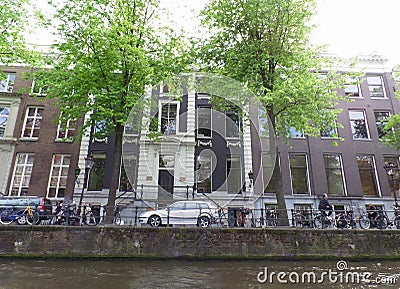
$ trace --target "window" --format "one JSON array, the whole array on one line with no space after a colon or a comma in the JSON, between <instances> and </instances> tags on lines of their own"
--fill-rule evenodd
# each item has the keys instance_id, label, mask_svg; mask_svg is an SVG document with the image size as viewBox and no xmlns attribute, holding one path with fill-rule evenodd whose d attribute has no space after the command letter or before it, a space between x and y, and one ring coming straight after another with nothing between
<instances>
[{"instance_id":1,"label":"window","mask_svg":"<svg viewBox=\"0 0 400 289\"><path fill-rule=\"evenodd\" d=\"M92 154L94 161L94 165L90 171L88 185L88 190L97 191L101 191L103 188L103 182L105 175L105 170L106 154L103 152L93 152Z\"/></svg>"},{"instance_id":2,"label":"window","mask_svg":"<svg viewBox=\"0 0 400 289\"><path fill-rule=\"evenodd\" d=\"M107 143L108 139L106 135L107 133L107 124L105 120L101 120L103 121L96 121L94 128L94 136L92 140L92 142L100 142Z\"/></svg>"},{"instance_id":3,"label":"window","mask_svg":"<svg viewBox=\"0 0 400 289\"><path fill-rule=\"evenodd\" d=\"M162 134L176 134L177 130L177 118L178 104L176 103L162 103L160 109L160 130Z\"/></svg>"},{"instance_id":4,"label":"window","mask_svg":"<svg viewBox=\"0 0 400 289\"><path fill-rule=\"evenodd\" d=\"M345 188L344 184L343 171L341 155L337 154L324 154L325 171L326 173L328 189L328 193L332 195L345 195Z\"/></svg>"},{"instance_id":5,"label":"window","mask_svg":"<svg viewBox=\"0 0 400 289\"><path fill-rule=\"evenodd\" d=\"M300 131L293 127L291 127L290 130L290 137L293 138L304 138L304 135L302 131Z\"/></svg>"},{"instance_id":6,"label":"window","mask_svg":"<svg viewBox=\"0 0 400 289\"><path fill-rule=\"evenodd\" d=\"M378 131L378 135L380 139L381 138L385 135L384 128L388 119L390 116L390 112L388 111L375 111L374 113L375 117L376 125Z\"/></svg>"},{"instance_id":7,"label":"window","mask_svg":"<svg viewBox=\"0 0 400 289\"><path fill-rule=\"evenodd\" d=\"M0 137L4 137L4 135L8 119L9 115L9 109L7 106L1 105L0 106Z\"/></svg>"},{"instance_id":8,"label":"window","mask_svg":"<svg viewBox=\"0 0 400 289\"><path fill-rule=\"evenodd\" d=\"M39 135L39 133L42 117L43 112L43 108L37 107L28 107L26 112L25 121L23 126L22 135L21 137L26 138L37 139Z\"/></svg>"},{"instance_id":9,"label":"window","mask_svg":"<svg viewBox=\"0 0 400 289\"><path fill-rule=\"evenodd\" d=\"M61 155L55 154L57 155L53 155L52 165L51 169L47 195L48 198L64 198L67 184L68 174L70 163L70 155Z\"/></svg>"},{"instance_id":10,"label":"window","mask_svg":"<svg viewBox=\"0 0 400 289\"><path fill-rule=\"evenodd\" d=\"M242 176L241 165L241 161L239 156L228 156L227 158L226 173L226 177L227 189L228 193L237 193L241 192L242 188Z\"/></svg>"},{"instance_id":11,"label":"window","mask_svg":"<svg viewBox=\"0 0 400 289\"><path fill-rule=\"evenodd\" d=\"M204 153L204 154L199 155L197 158L197 165L196 176L197 188L198 192L203 193L211 193L212 191L212 175L213 171L212 162L212 156L213 155Z\"/></svg>"},{"instance_id":12,"label":"window","mask_svg":"<svg viewBox=\"0 0 400 289\"><path fill-rule=\"evenodd\" d=\"M75 136L76 128L76 122L74 121L68 120L64 127L60 122L57 129L57 134L56 139L58 140L73 141L73 140Z\"/></svg>"},{"instance_id":13,"label":"window","mask_svg":"<svg viewBox=\"0 0 400 289\"><path fill-rule=\"evenodd\" d=\"M277 163L276 161L271 159L271 155L267 154L262 154L262 161L263 177L263 181L264 193L276 193L278 188L278 183L280 179L280 165L279 160ZM275 164L274 168L272 165L275 163Z\"/></svg>"},{"instance_id":14,"label":"window","mask_svg":"<svg viewBox=\"0 0 400 289\"><path fill-rule=\"evenodd\" d=\"M383 80L381 76L368 76L367 79L368 86L371 98L372 97L377 97L381 98L385 97L383 85Z\"/></svg>"},{"instance_id":15,"label":"window","mask_svg":"<svg viewBox=\"0 0 400 289\"><path fill-rule=\"evenodd\" d=\"M364 111L352 110L349 111L349 116L353 139L369 139L369 133L365 117L365 115Z\"/></svg>"},{"instance_id":16,"label":"window","mask_svg":"<svg viewBox=\"0 0 400 289\"><path fill-rule=\"evenodd\" d=\"M239 138L242 131L241 120L239 112L237 108L235 108L231 107L228 111L225 112L225 119L226 137L237 138Z\"/></svg>"},{"instance_id":17,"label":"window","mask_svg":"<svg viewBox=\"0 0 400 289\"><path fill-rule=\"evenodd\" d=\"M346 96L353 97L360 97L359 88L359 87L357 83L357 79L355 79L350 77L346 79L346 83L344 86L344 91Z\"/></svg>"},{"instance_id":18,"label":"window","mask_svg":"<svg viewBox=\"0 0 400 289\"><path fill-rule=\"evenodd\" d=\"M46 85L41 84L40 81L34 79L32 83L32 87L31 90L32 94L36 95L40 95L40 96L48 94L47 93L48 86Z\"/></svg>"},{"instance_id":19,"label":"window","mask_svg":"<svg viewBox=\"0 0 400 289\"><path fill-rule=\"evenodd\" d=\"M289 154L290 168L291 175L292 189L293 194L309 194L309 181L307 163L307 159L305 154Z\"/></svg>"},{"instance_id":20,"label":"window","mask_svg":"<svg viewBox=\"0 0 400 289\"><path fill-rule=\"evenodd\" d=\"M5 79L1 80L0 81L0 92L7 92L11 93L13 91L14 83L16 75L15 73L8 73L4 74L6 75Z\"/></svg>"},{"instance_id":21,"label":"window","mask_svg":"<svg viewBox=\"0 0 400 289\"><path fill-rule=\"evenodd\" d=\"M199 106L197 109L197 137L202 138L210 138L212 135L212 111L210 107L203 107Z\"/></svg>"},{"instance_id":22,"label":"window","mask_svg":"<svg viewBox=\"0 0 400 289\"><path fill-rule=\"evenodd\" d=\"M119 188L120 191L125 191L130 190L136 188L137 165L137 156L132 154L129 154L125 153L121 167L120 181Z\"/></svg>"},{"instance_id":23,"label":"window","mask_svg":"<svg viewBox=\"0 0 400 289\"><path fill-rule=\"evenodd\" d=\"M337 127L335 124L335 127L328 127L327 129L323 130L320 131L320 134L321 138L333 138L338 137Z\"/></svg>"},{"instance_id":24,"label":"window","mask_svg":"<svg viewBox=\"0 0 400 289\"><path fill-rule=\"evenodd\" d=\"M10 195L15 196L20 196L27 195L32 172L33 165L34 161L34 154L18 153L16 159L13 176L12 183L10 189Z\"/></svg>"},{"instance_id":25,"label":"window","mask_svg":"<svg viewBox=\"0 0 400 289\"><path fill-rule=\"evenodd\" d=\"M377 181L375 168L374 157L369 155L358 155L357 158L358 167L361 183L363 194L369 196L377 196L378 194Z\"/></svg>"}]
</instances>

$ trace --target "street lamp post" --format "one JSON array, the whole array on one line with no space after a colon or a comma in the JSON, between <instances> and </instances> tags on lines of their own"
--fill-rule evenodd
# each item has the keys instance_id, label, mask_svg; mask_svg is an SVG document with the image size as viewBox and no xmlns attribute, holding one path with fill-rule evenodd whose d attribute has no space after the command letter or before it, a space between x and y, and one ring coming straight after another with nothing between
<instances>
[{"instance_id":1,"label":"street lamp post","mask_svg":"<svg viewBox=\"0 0 400 289\"><path fill-rule=\"evenodd\" d=\"M89 172L92 168L95 162L92 156L91 155L87 155L89 156L85 157L85 165L84 180L83 182L81 194L78 206L78 215L80 215L83 198L85 189L86 189L87 185L88 176Z\"/></svg>"},{"instance_id":2,"label":"street lamp post","mask_svg":"<svg viewBox=\"0 0 400 289\"><path fill-rule=\"evenodd\" d=\"M395 204L396 208L398 206L396 188L396 182L395 180L396 174L399 169L393 163L389 162L388 164L384 166L384 167L386 171L388 176L390 177L393 188L393 191Z\"/></svg>"},{"instance_id":3,"label":"street lamp post","mask_svg":"<svg viewBox=\"0 0 400 289\"><path fill-rule=\"evenodd\" d=\"M249 191L251 195L252 195L252 194L254 191L254 187L253 182L254 184L254 174L251 169L248 173L248 177L250 182L249 187Z\"/></svg>"}]
</instances>

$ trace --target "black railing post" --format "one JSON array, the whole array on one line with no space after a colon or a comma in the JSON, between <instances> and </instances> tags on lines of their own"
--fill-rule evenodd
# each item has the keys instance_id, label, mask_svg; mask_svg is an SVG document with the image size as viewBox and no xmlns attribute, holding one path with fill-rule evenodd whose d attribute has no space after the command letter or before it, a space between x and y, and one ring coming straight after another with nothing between
<instances>
[{"instance_id":1,"label":"black railing post","mask_svg":"<svg viewBox=\"0 0 400 289\"><path fill-rule=\"evenodd\" d=\"M138 206L135 206L135 218L134 225L136 228L137 224L138 212Z\"/></svg>"},{"instance_id":2,"label":"black railing post","mask_svg":"<svg viewBox=\"0 0 400 289\"><path fill-rule=\"evenodd\" d=\"M170 209L168 206L167 211L167 227L169 227L170 213Z\"/></svg>"},{"instance_id":3,"label":"black railing post","mask_svg":"<svg viewBox=\"0 0 400 289\"><path fill-rule=\"evenodd\" d=\"M261 208L261 221L260 219L261 223L260 221L262 228L264 225L264 210L265 209Z\"/></svg>"},{"instance_id":4,"label":"black railing post","mask_svg":"<svg viewBox=\"0 0 400 289\"><path fill-rule=\"evenodd\" d=\"M188 199L189 195L189 185L187 185L186 188L186 199Z\"/></svg>"}]
</instances>

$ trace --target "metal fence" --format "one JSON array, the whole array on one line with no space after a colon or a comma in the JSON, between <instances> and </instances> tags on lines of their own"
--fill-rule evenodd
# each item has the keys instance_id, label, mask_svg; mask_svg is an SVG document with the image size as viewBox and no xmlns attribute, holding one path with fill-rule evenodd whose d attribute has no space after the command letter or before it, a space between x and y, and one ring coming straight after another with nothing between
<instances>
[{"instance_id":1,"label":"metal fence","mask_svg":"<svg viewBox=\"0 0 400 289\"><path fill-rule=\"evenodd\" d=\"M399 210L384 211L380 210L376 212L375 217L371 217L369 213L361 208L354 210L341 210L333 211L329 214L325 214L319 210L311 209L291 209L285 214L275 208L269 208L253 209L241 207L223 207L204 209L193 209L171 210L167 205L165 209L155 211L142 203L142 205L134 205L122 208L123 210L117 206L114 207L114 213L111 224L106 224L106 206L82 206L81 213L75 211L68 214L75 214L76 218L81 221L75 223L81 225L113 225L118 226L122 225L127 226L187 226L210 227L237 228L269 228L282 227L300 229L305 229L309 228L316 229L334 228L335 229L368 229L372 228L383 229L389 228L396 229L400 229L400 214ZM49 214L47 215L41 214L37 224L44 225L55 225L56 214ZM10 211L5 209L5 207L0 207L0 216L1 220L6 219ZM151 222L151 216L160 216L159 222ZM17 222L18 217L12 224L26 225L22 222ZM91 216L89 222L87 219L81 220L85 216ZM72 225L67 222L57 224L68 225ZM0 222L2 224L12 225L7 223ZM146 211L148 215L143 215Z\"/></svg>"}]
</instances>

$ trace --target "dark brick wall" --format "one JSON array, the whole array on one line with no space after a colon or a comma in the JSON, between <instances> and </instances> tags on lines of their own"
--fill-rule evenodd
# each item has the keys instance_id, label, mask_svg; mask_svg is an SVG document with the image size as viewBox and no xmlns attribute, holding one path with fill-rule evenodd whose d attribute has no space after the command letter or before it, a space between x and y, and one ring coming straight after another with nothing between
<instances>
[{"instance_id":1,"label":"dark brick wall","mask_svg":"<svg viewBox=\"0 0 400 289\"><path fill-rule=\"evenodd\" d=\"M315 259L344 257L357 259L368 258L400 258L400 234L394 230L319 230L269 229L229 229L163 228L105 227L68 227L46 226L29 227L23 226L1 226L0 231L0 256L20 256L65 257L129 257L152 258L216 258L220 259L231 258L285 258L294 259L311 258Z\"/></svg>"},{"instance_id":2,"label":"dark brick wall","mask_svg":"<svg viewBox=\"0 0 400 289\"><path fill-rule=\"evenodd\" d=\"M59 112L58 107L54 105L55 101L44 97L38 97L29 95L32 83L32 79L27 78L27 72L32 72L22 67L3 67L3 72L15 72L16 76L13 91L14 93L19 92L18 96L22 97L13 134L17 141L11 168L9 174L7 192L9 191L12 180L12 176L15 163L16 154L21 153L31 153L35 154L35 159L28 194L31 195L45 196L46 194L53 154L71 154L71 163L68 175L67 191L66 194L72 197L75 179L74 170L77 165L79 156L80 142L72 143L64 142L56 142L57 124L55 120ZM36 106L44 108L38 140L25 140L21 139L22 128L24 123L27 106ZM77 122L77 127L82 126L82 120Z\"/></svg>"}]
</instances>

